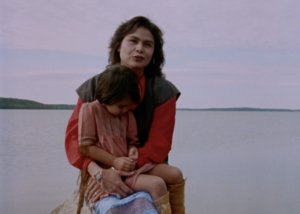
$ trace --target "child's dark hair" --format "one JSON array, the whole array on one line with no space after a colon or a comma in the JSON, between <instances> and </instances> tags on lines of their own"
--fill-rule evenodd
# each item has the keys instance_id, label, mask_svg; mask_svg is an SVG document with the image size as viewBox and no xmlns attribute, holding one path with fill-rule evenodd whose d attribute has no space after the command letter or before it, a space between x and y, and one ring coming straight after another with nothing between
<instances>
[{"instance_id":1,"label":"child's dark hair","mask_svg":"<svg viewBox=\"0 0 300 214\"><path fill-rule=\"evenodd\" d=\"M95 97L101 104L108 105L112 105L120 101L125 98L129 98L133 103L138 104L140 101L140 91L138 83L138 79L135 73L131 69L121 65L109 65L106 69L100 76L98 84L96 89L96 93Z\"/></svg>"}]
</instances>

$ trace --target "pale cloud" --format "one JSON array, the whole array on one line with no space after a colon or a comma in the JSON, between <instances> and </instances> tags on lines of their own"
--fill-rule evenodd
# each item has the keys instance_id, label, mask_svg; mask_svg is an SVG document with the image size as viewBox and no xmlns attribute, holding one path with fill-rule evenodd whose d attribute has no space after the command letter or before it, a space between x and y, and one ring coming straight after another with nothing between
<instances>
[{"instance_id":1,"label":"pale cloud","mask_svg":"<svg viewBox=\"0 0 300 214\"><path fill-rule=\"evenodd\" d=\"M73 68L75 69L61 69L53 70L49 69L45 70L32 70L24 72L24 71L19 70L15 72L6 73L2 72L0 76L2 80L6 79L13 80L24 80L24 78L44 78L47 82L47 76L52 76L58 80L62 79L61 78L67 76L65 77L80 76L82 79L82 76L85 76L90 77L94 75L103 71L105 69L99 69L101 68L95 69L89 69L91 68L83 69L77 69Z\"/></svg>"},{"instance_id":2,"label":"pale cloud","mask_svg":"<svg viewBox=\"0 0 300 214\"><path fill-rule=\"evenodd\" d=\"M198 1L194 0L184 1L164 1L156 2L147 0L143 1L81 1L67 0L61 1L57 0L49 1L43 0L17 1L5 0L0 3L1 16L0 29L1 47L10 48L39 49L59 50L105 56L107 55L108 42L114 31L121 22L138 15L147 16L160 26L165 33L166 47L189 47L224 48L233 47L248 48L291 49L300 48L300 28L299 24L300 18L299 12L300 2L291 0L281 1L277 0L273 1L267 0L258 1L236 0L224 0Z\"/></svg>"},{"instance_id":3,"label":"pale cloud","mask_svg":"<svg viewBox=\"0 0 300 214\"><path fill-rule=\"evenodd\" d=\"M206 87L237 87L242 88L247 87L251 87L255 89L255 87L275 87L290 86L297 90L300 84L300 73L298 67L284 67L273 65L259 65L255 64L251 65L239 63L217 63L207 62L194 62L193 67L188 69L182 68L169 68L164 70L168 78L176 85L180 88L191 87L197 92L197 88L205 86Z\"/></svg>"},{"instance_id":4,"label":"pale cloud","mask_svg":"<svg viewBox=\"0 0 300 214\"><path fill-rule=\"evenodd\" d=\"M183 46L217 48L235 48L233 47L250 48L289 49L300 48L300 41L299 37L300 29L299 23L300 19L299 10L300 6L300 2L296 1L276 1L262 0L264 1L228 0L221 1L215 0L210 1L189 1L188 3L174 6L174 16L162 20L166 34L167 41L172 46Z\"/></svg>"},{"instance_id":5,"label":"pale cloud","mask_svg":"<svg viewBox=\"0 0 300 214\"><path fill-rule=\"evenodd\" d=\"M1 11L2 15L1 24L1 36L2 46L8 48L41 49L66 51L79 53L94 54L107 56L107 42L116 27L116 23L114 23L114 17L97 2L90 3L81 1L44 1L36 0L34 1L6 1L1 3Z\"/></svg>"},{"instance_id":6,"label":"pale cloud","mask_svg":"<svg viewBox=\"0 0 300 214\"><path fill-rule=\"evenodd\" d=\"M239 74L244 73L242 74L247 74L247 73L255 75L262 74L270 75L271 74L281 74L281 73L286 75L290 74L294 74L295 76L300 77L299 67L293 66L276 65L264 64L257 64L259 63L254 64L240 63L222 62L214 63L216 62L202 61L193 61L188 64L192 67L196 67L193 69L188 69L191 71L196 71L201 73L205 73L209 70L210 75L211 74ZM181 72L179 71L184 69L176 69L176 72ZM168 69L170 73L174 70ZM284 69L284 72L281 71Z\"/></svg>"},{"instance_id":7,"label":"pale cloud","mask_svg":"<svg viewBox=\"0 0 300 214\"><path fill-rule=\"evenodd\" d=\"M178 107L204 108L209 107L237 107L242 106L257 107L300 108L300 101L293 98L298 96L300 76L300 1L290 0L263 0L259 1L239 0L217 0L203 1L193 0L181 1L177 0L155 1L145 0L115 1L93 0L82 1L78 0L26 0L1 0L0 5L0 95L34 100L46 103L60 103L75 104L77 96L74 90L87 79L103 70L107 63L108 43L115 30L121 23L139 14L148 17L164 31L166 62L164 70L168 79L181 90L182 94L178 102Z\"/></svg>"}]
</instances>

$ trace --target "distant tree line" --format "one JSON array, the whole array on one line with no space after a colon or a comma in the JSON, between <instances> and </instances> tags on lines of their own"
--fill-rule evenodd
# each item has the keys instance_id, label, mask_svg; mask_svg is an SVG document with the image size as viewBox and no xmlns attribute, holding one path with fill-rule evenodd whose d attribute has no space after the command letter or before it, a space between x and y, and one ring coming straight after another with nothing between
<instances>
[{"instance_id":1,"label":"distant tree line","mask_svg":"<svg viewBox=\"0 0 300 214\"><path fill-rule=\"evenodd\" d=\"M12 98L0 98L0 109L55 109L59 110L68 109L74 109L75 105L68 105L60 104L56 105L44 104L37 102L29 100L18 99Z\"/></svg>"}]
</instances>

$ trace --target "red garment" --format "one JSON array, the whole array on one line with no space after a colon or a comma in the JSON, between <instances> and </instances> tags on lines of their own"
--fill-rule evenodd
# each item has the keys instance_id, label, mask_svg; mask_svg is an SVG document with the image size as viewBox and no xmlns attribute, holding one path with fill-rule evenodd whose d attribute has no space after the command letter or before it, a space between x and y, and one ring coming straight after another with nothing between
<instances>
[{"instance_id":1,"label":"red garment","mask_svg":"<svg viewBox=\"0 0 300 214\"><path fill-rule=\"evenodd\" d=\"M138 165L139 168L147 163L151 162L156 163L162 163L166 158L168 154L171 149L172 139L175 124L176 102L176 96L165 103L155 108L153 115L153 119L150 131L148 140L143 148L139 148L139 152ZM86 159L83 161L77 152L79 144L78 139L78 124L79 112L83 102L79 96L78 101L70 118L67 126L65 138L65 148L68 160L70 164L77 168L87 172L87 167L90 162L94 160L90 159ZM145 89L145 77L140 78L140 83L142 94L142 98L144 97ZM135 108L138 106L134 106Z\"/></svg>"},{"instance_id":2,"label":"red garment","mask_svg":"<svg viewBox=\"0 0 300 214\"><path fill-rule=\"evenodd\" d=\"M173 133L175 124L176 104L176 94L174 97L165 103L155 108L153 115L153 120L152 122L148 140L143 147L139 148L138 167L140 167L147 163L151 162L158 163L163 163L167 157L171 149Z\"/></svg>"}]
</instances>

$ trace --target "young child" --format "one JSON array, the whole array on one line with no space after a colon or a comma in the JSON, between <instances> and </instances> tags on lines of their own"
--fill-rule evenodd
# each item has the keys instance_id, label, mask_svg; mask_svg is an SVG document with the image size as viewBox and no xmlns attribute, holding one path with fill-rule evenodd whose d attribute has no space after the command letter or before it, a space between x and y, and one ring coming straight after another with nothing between
<instances>
[{"instance_id":1,"label":"young child","mask_svg":"<svg viewBox=\"0 0 300 214\"><path fill-rule=\"evenodd\" d=\"M178 171L182 172L176 168L165 164L159 164L149 163L136 170L136 164L138 157L138 135L136 122L133 114L130 110L133 105L140 103L140 90L137 77L134 72L125 66L115 65L107 68L101 75L96 90L95 101L90 103L84 103L80 109L78 127L79 151L82 156L91 158L101 163L101 168L106 169L113 167L115 169L129 172L135 170L135 174L123 180L127 186L136 192L145 191L149 193L158 212L171 213L170 208L168 191L166 184L178 184L182 182L182 175L178 175ZM89 175L85 175L83 171L80 188L80 197L78 210L79 214L83 203L83 195L86 188ZM102 189L100 200L111 195L116 194L106 192ZM93 176L99 176L100 171Z\"/></svg>"}]
</instances>

